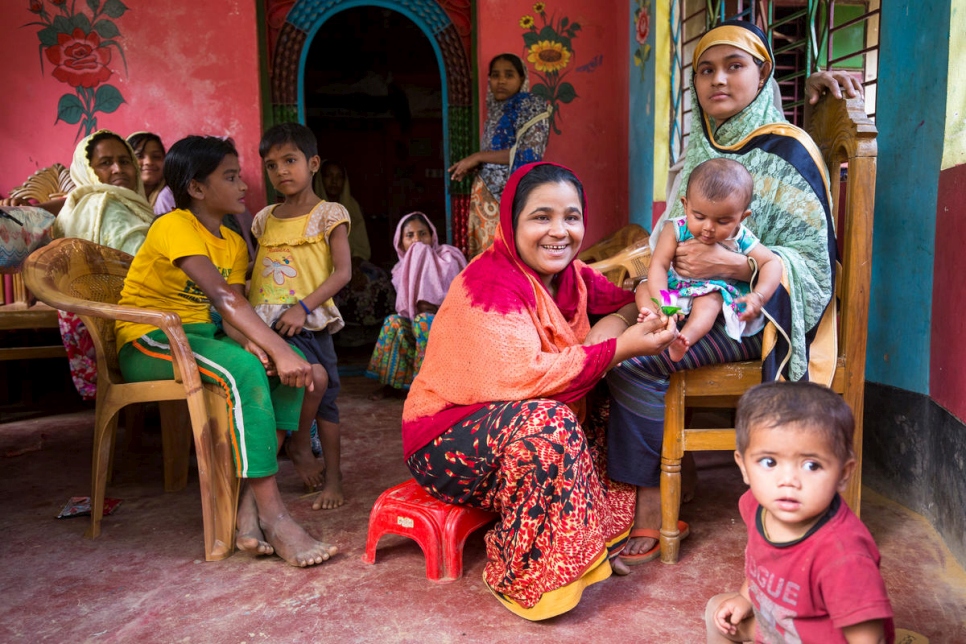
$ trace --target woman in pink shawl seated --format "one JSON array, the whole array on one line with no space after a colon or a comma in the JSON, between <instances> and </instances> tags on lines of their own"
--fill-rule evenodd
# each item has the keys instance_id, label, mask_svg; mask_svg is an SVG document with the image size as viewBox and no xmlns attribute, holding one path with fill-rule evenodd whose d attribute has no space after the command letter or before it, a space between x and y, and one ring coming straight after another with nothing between
<instances>
[{"instance_id":1,"label":"woman in pink shawl seated","mask_svg":"<svg viewBox=\"0 0 966 644\"><path fill-rule=\"evenodd\" d=\"M396 292L396 314L388 316L385 320L365 375L383 384L372 394L371 399L380 399L387 395L396 396L408 390L423 360L433 319L453 280L466 265L466 261L460 250L452 246L439 243L436 229L423 212L413 212L403 217L398 224L393 243L400 261L392 268L392 282Z\"/></svg>"},{"instance_id":2,"label":"woman in pink shawl seated","mask_svg":"<svg viewBox=\"0 0 966 644\"><path fill-rule=\"evenodd\" d=\"M586 400L609 368L635 355L657 355L677 337L673 320L647 312L638 324L634 295L611 284L601 274L576 259L584 235L586 210L582 184L571 171L550 163L525 165L511 175L502 196L496 240L458 275L437 314L424 363L414 381L403 410L402 443L409 470L423 489L442 501L498 512L501 516L486 536L485 583L503 607L528 620L546 619L573 609L586 586L630 570L617 560L633 524L635 495L631 486L609 481L603 469L605 410ZM589 315L604 316L592 326Z\"/></svg>"}]
</instances>

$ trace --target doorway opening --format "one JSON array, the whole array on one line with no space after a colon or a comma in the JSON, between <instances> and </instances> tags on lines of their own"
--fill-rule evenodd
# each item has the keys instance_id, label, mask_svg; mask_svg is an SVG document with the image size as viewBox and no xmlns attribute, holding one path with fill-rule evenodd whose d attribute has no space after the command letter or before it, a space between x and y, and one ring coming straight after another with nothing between
<instances>
[{"instance_id":1,"label":"doorway opening","mask_svg":"<svg viewBox=\"0 0 966 644\"><path fill-rule=\"evenodd\" d=\"M418 210L427 214L437 228L441 241L446 239L446 187L442 81L436 53L423 31L404 14L379 6L356 6L335 14L321 25L311 42L304 63L303 88L305 123L318 136L320 156L344 165L352 194L363 210L371 251L370 262L389 272L398 259L392 244L396 224L403 215Z\"/></svg>"}]
</instances>

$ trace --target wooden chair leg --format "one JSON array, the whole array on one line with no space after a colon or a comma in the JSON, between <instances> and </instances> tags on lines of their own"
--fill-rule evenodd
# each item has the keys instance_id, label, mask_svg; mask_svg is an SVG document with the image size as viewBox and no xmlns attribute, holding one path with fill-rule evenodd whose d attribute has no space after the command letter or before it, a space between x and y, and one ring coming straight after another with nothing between
<instances>
[{"instance_id":1,"label":"wooden chair leg","mask_svg":"<svg viewBox=\"0 0 966 644\"><path fill-rule=\"evenodd\" d=\"M206 389L207 406L211 411L213 448L212 487L215 497L214 530L215 534L214 545L208 554L209 560L218 560L229 556L233 553L236 518L241 480L236 476L236 468L232 451L232 438L226 401L222 393Z\"/></svg>"},{"instance_id":2,"label":"wooden chair leg","mask_svg":"<svg viewBox=\"0 0 966 644\"><path fill-rule=\"evenodd\" d=\"M123 451L128 454L132 449L133 442L132 435L141 432L140 425L143 420L143 405L133 404L115 410L116 419L113 425L114 428L110 435L110 446L106 480L108 484L112 483L115 463L115 455L117 447L117 432L119 425L124 427ZM123 413L123 424L120 419Z\"/></svg>"},{"instance_id":3,"label":"wooden chair leg","mask_svg":"<svg viewBox=\"0 0 966 644\"><path fill-rule=\"evenodd\" d=\"M679 512L681 497L681 463L683 456L684 404L685 400L684 379L673 375L665 399L665 424L661 463L661 477L660 481L662 525L660 533L661 559L663 563L674 564L678 561L680 542L680 533L678 529Z\"/></svg>"},{"instance_id":4,"label":"wooden chair leg","mask_svg":"<svg viewBox=\"0 0 966 644\"><path fill-rule=\"evenodd\" d=\"M91 509L91 523L85 535L89 538L96 538L100 533L100 526L103 515L105 497L109 466L113 450L118 418L116 409L108 409L96 415L94 432L92 468Z\"/></svg>"},{"instance_id":5,"label":"wooden chair leg","mask_svg":"<svg viewBox=\"0 0 966 644\"><path fill-rule=\"evenodd\" d=\"M187 407L183 400L159 401L159 406L161 422L164 468L164 488L166 492L175 492L185 488L187 484L190 454L191 432L191 422Z\"/></svg>"},{"instance_id":6,"label":"wooden chair leg","mask_svg":"<svg viewBox=\"0 0 966 644\"><path fill-rule=\"evenodd\" d=\"M856 516L860 516L861 508L863 439L864 384L846 386L843 398L852 410L855 417L855 428L853 438L853 450L855 455L856 463L853 473L843 496L850 508Z\"/></svg>"},{"instance_id":7,"label":"wooden chair leg","mask_svg":"<svg viewBox=\"0 0 966 644\"><path fill-rule=\"evenodd\" d=\"M240 485L240 481L236 475L234 457L232 453L232 439L226 400L222 393L205 388L203 401L208 412L206 446L198 445L198 433L195 434L198 457L200 486L202 491L202 507L205 530L205 544L206 560L213 561L229 557L234 551L235 525ZM202 471L203 451L207 460L207 466Z\"/></svg>"}]
</instances>

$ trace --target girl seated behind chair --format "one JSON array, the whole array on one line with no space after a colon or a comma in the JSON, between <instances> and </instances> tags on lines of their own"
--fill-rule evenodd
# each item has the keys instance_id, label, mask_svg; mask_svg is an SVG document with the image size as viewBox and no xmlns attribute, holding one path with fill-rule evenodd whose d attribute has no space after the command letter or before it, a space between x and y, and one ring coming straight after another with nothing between
<instances>
[{"instance_id":1,"label":"girl seated behind chair","mask_svg":"<svg viewBox=\"0 0 966 644\"><path fill-rule=\"evenodd\" d=\"M374 400L407 391L419 369L425 353L432 321L453 280L466 265L466 261L460 250L452 246L439 243L436 229L423 212L413 212L403 217L397 226L393 243L400 261L392 268L392 279L396 294L396 314L386 317L365 376L378 380L383 385L369 397Z\"/></svg>"},{"instance_id":2,"label":"girl seated behind chair","mask_svg":"<svg viewBox=\"0 0 966 644\"><path fill-rule=\"evenodd\" d=\"M690 174L685 196L680 198L686 215L668 221L661 231L648 271L647 288L637 288L637 306L659 312L661 305L677 305L688 317L679 335L668 348L670 360L677 362L683 358L690 346L706 335L714 325L719 313L723 314L727 334L737 341L760 331L764 323L761 311L779 286L782 275L782 265L775 254L761 244L755 235L741 223L751 213L750 207L754 186L753 179L744 166L730 159L716 158L701 163ZM749 283L723 279L689 280L678 275L672 265L678 244L690 240L709 245L719 244L728 249L748 256L753 271L754 290ZM754 275L757 266L757 282Z\"/></svg>"},{"instance_id":3,"label":"girl seated behind chair","mask_svg":"<svg viewBox=\"0 0 966 644\"><path fill-rule=\"evenodd\" d=\"M336 548L313 538L291 517L282 500L276 481L278 440L281 432L297 429L304 387L312 391L312 368L286 342L263 323L244 296L247 250L242 238L221 225L226 214L243 212L246 185L241 179L237 151L229 138L190 136L172 145L165 162L164 175L179 208L158 218L151 227L126 276L120 300L122 305L173 312L180 316L192 351L197 357L202 380L222 387L229 398L229 419L237 475L245 480L238 510L236 547L253 554L278 554L290 564L303 567L322 563L336 553ZM152 326L130 322L117 322L116 335L121 372L128 382L173 378L170 346L164 332ZM211 307L222 317L222 328L212 322Z\"/></svg>"},{"instance_id":4,"label":"girl seated behind chair","mask_svg":"<svg viewBox=\"0 0 966 644\"><path fill-rule=\"evenodd\" d=\"M251 229L260 244L253 271L249 300L261 318L291 344L299 348L311 364L314 391L306 393L302 406L298 431L293 435L287 451L304 482L313 489L323 482L322 473L312 452L310 432L313 421L317 419L325 466L323 489L313 503L313 509L332 509L344 504L340 463L339 411L335 401L341 388L332 334L344 327L343 319L332 299L351 279L351 254L349 240L350 216L346 208L337 203L323 201L313 190L313 177L320 167L316 137L310 129L298 123L281 123L265 132L259 146L264 168L274 188L285 197L283 203L266 207L256 215Z\"/></svg>"}]
</instances>

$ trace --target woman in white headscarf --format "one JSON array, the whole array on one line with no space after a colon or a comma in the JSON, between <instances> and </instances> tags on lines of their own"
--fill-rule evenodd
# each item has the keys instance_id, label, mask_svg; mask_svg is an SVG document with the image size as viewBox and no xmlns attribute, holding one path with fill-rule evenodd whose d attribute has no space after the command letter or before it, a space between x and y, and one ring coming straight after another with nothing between
<instances>
[{"instance_id":1,"label":"woman in white headscarf","mask_svg":"<svg viewBox=\"0 0 966 644\"><path fill-rule=\"evenodd\" d=\"M146 198L137 160L131 146L120 136L108 130L100 130L82 140L75 148L70 173L76 187L69 194L54 224L54 236L81 238L134 255L143 243L155 213ZM67 352L73 381L80 395L86 400L93 400L96 393L96 358L91 338L79 318L71 314L59 312L59 322L62 339Z\"/></svg>"},{"instance_id":2,"label":"woman in white headscarf","mask_svg":"<svg viewBox=\"0 0 966 644\"><path fill-rule=\"evenodd\" d=\"M134 255L140 247L156 214L146 199L135 154L129 144L120 136L108 130L100 130L81 141L75 149L69 173L76 186L70 193L54 225L54 236L81 238Z\"/></svg>"}]
</instances>

